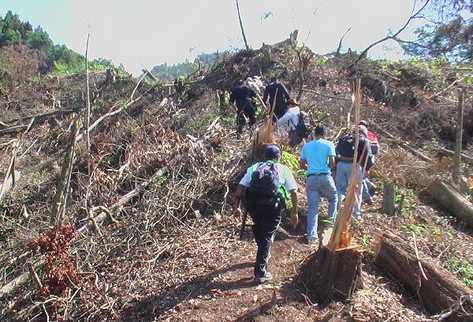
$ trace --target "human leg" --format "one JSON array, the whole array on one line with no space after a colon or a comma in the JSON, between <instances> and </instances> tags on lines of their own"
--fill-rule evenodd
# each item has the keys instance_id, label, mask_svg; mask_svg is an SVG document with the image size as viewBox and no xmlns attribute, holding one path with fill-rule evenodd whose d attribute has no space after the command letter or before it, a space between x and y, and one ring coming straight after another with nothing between
<instances>
[{"instance_id":1,"label":"human leg","mask_svg":"<svg viewBox=\"0 0 473 322\"><path fill-rule=\"evenodd\" d=\"M306 191L308 203L307 216L307 237L308 241L317 239L318 215L319 206L320 202L320 194L317 187L317 176L308 176L306 183Z\"/></svg>"},{"instance_id":2,"label":"human leg","mask_svg":"<svg viewBox=\"0 0 473 322\"><path fill-rule=\"evenodd\" d=\"M274 240L274 236L278 226L279 226L281 219L281 211L280 207L259 207L258 212L261 216L257 220L259 224L258 239L257 245L258 245L256 260L255 265L255 278L259 278L268 277L268 271L267 267L270 254L271 247Z\"/></svg>"},{"instance_id":3,"label":"human leg","mask_svg":"<svg viewBox=\"0 0 473 322\"><path fill-rule=\"evenodd\" d=\"M337 193L338 194L337 199L338 199L337 208L340 209L343 201L345 198L347 191L350 175L351 177L351 170L352 164L349 162L337 162L336 171L336 177L335 181Z\"/></svg>"},{"instance_id":4,"label":"human leg","mask_svg":"<svg viewBox=\"0 0 473 322\"><path fill-rule=\"evenodd\" d=\"M329 204L328 211L328 218L331 222L335 222L337 211L337 207L338 195L334 180L333 179L331 175L327 175L322 177L323 181L323 185L321 187L322 191L322 196L327 199Z\"/></svg>"},{"instance_id":5,"label":"human leg","mask_svg":"<svg viewBox=\"0 0 473 322\"><path fill-rule=\"evenodd\" d=\"M358 170L358 179L357 188L355 192L355 202L354 211L353 215L356 220L359 220L361 215L362 198L363 192L363 172L360 166L357 170Z\"/></svg>"}]
</instances>

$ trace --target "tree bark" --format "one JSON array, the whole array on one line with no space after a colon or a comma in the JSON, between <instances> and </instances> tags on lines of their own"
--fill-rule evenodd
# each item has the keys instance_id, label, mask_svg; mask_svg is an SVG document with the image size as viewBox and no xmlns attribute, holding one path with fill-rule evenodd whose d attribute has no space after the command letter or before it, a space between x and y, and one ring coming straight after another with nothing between
<instances>
[{"instance_id":1,"label":"tree bark","mask_svg":"<svg viewBox=\"0 0 473 322\"><path fill-rule=\"evenodd\" d=\"M451 214L464 221L469 226L473 227L473 204L465 197L451 185L439 179L433 182L428 188L428 193L438 202Z\"/></svg>"},{"instance_id":2,"label":"tree bark","mask_svg":"<svg viewBox=\"0 0 473 322\"><path fill-rule=\"evenodd\" d=\"M374 247L376 256L375 260L375 264L388 272L398 279L412 292L418 296L419 300L431 314L437 314L445 310L450 310L451 314L446 319L446 321L466 322L471 320L473 316L466 316L462 309L457 304L471 294L471 290L463 284L451 273L428 260L418 258L415 254L415 250L400 238L389 233L383 233L376 239ZM463 306L464 310L471 313L473 312L473 303L464 301ZM424 278L422 271L426 273Z\"/></svg>"},{"instance_id":3,"label":"tree bark","mask_svg":"<svg viewBox=\"0 0 473 322\"><path fill-rule=\"evenodd\" d=\"M361 279L361 266L362 252L359 246L352 246L332 252L327 247L323 246L305 262L302 267L298 279L305 289L309 297L314 300L320 302L325 302L328 300L345 300L350 299Z\"/></svg>"},{"instance_id":4,"label":"tree bark","mask_svg":"<svg viewBox=\"0 0 473 322\"><path fill-rule=\"evenodd\" d=\"M250 49L248 44L247 41L243 25L240 11L239 6L239 1L237 0L235 0L236 4L239 21L240 26L242 34L243 39L245 44L246 50L249 51Z\"/></svg>"},{"instance_id":5,"label":"tree bark","mask_svg":"<svg viewBox=\"0 0 473 322\"><path fill-rule=\"evenodd\" d=\"M394 215L396 210L395 203L395 188L393 184L391 183L385 183L383 193L383 212L390 216Z\"/></svg>"}]
</instances>

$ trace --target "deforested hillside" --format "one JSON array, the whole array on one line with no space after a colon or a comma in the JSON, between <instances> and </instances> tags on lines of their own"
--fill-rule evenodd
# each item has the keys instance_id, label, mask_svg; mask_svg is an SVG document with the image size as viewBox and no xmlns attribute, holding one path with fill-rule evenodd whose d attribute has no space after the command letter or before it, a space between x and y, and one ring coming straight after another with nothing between
<instances>
[{"instance_id":1,"label":"deforested hillside","mask_svg":"<svg viewBox=\"0 0 473 322\"><path fill-rule=\"evenodd\" d=\"M436 312L422 301L420 272L417 291L379 262L380 236L388 231L398 237L418 264L444 273L461 290L473 291L473 229L430 193L434 180L450 180L453 164L449 151L454 149L458 88L465 90L462 174L470 185L473 121L471 64L451 64L441 60L379 61L364 59L352 66L358 54L319 55L298 43L296 32L290 38L274 45L228 54L177 82L159 80L147 71L137 79L120 69L110 68L67 74L25 74L16 80L7 75L19 73L11 70L0 74L1 94L0 153L2 188L0 196L0 261L2 265L0 319L8 321L40 320L121 321L434 321L449 313L468 321L472 299L466 295ZM256 128L266 122L269 112L258 99L257 127L245 130L241 136L236 134L235 108L228 100L228 93L236 81L251 78L257 91L273 77L279 78L307 114L311 128L318 124L327 125L330 140L353 122L353 83L359 80L362 92L361 115L379 135L381 152L371 173L378 190L371 205L364 205L362 221L352 226L355 242L362 248L361 281L350 299L317 302L304 277L306 267L320 246L304 244L303 228L293 231L286 215L276 236L271 263L274 279L270 284L256 285L252 278L256 249L249 226L239 240L241 224L231 217L235 188L254 155ZM289 149L281 135L282 161L296 173L302 223L307 209L304 187L306 176L298 164L301 145ZM41 63L26 49L6 47L0 53L27 65ZM383 212L383 187L393 184L395 213L390 216ZM326 212L326 204L322 204L322 217Z\"/></svg>"}]
</instances>

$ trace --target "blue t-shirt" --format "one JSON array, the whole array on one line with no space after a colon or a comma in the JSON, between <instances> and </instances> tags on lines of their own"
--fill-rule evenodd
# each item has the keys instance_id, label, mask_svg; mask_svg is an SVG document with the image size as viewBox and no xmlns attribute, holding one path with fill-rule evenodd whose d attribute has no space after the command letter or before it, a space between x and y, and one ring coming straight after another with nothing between
<instances>
[{"instance_id":1,"label":"blue t-shirt","mask_svg":"<svg viewBox=\"0 0 473 322\"><path fill-rule=\"evenodd\" d=\"M307 165L307 175L315 174L326 173L330 174L331 172L328 161L330 156L335 156L335 149L333 143L330 142L324 139L319 139L308 142L304 145L301 152L301 160L306 161Z\"/></svg>"}]
</instances>

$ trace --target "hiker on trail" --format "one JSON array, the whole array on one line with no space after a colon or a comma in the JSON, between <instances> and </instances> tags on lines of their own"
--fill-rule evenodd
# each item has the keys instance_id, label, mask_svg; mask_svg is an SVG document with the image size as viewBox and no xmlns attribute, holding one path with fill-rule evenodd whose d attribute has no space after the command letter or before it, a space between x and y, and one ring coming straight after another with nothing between
<instances>
[{"instance_id":1,"label":"hiker on trail","mask_svg":"<svg viewBox=\"0 0 473 322\"><path fill-rule=\"evenodd\" d=\"M286 112L288 108L287 105L287 101L291 98L286 88L277 78L273 77L270 84L265 88L263 96L263 101L269 109L271 109L276 99L274 113L277 119L281 118ZM269 106L267 103L269 97Z\"/></svg>"},{"instance_id":2,"label":"hiker on trail","mask_svg":"<svg viewBox=\"0 0 473 322\"><path fill-rule=\"evenodd\" d=\"M247 210L253 221L253 231L256 243L258 247L254 271L256 283L263 283L272 279L272 275L268 270L268 262L270 255L270 249L273 242L275 233L281 221L281 211L286 208L285 201L285 197L289 191L292 204L292 216L291 220L294 227L298 224L298 204L296 191L297 187L296 182L290 169L278 162L281 156L281 152L277 145L268 145L264 151L264 161L252 165L241 180L238 186L236 194L233 215L237 218L241 218L241 211L240 206L242 198L245 197L245 202Z\"/></svg>"},{"instance_id":3,"label":"hiker on trail","mask_svg":"<svg viewBox=\"0 0 473 322\"><path fill-rule=\"evenodd\" d=\"M369 178L369 173L367 172L363 180L362 195L362 201L370 205L372 204L372 196L376 189L376 185L371 182ZM371 147L372 159L372 163L375 164L375 157L379 152L379 142L377 134L369 129L367 121L361 120L358 124L365 126L368 130L367 138L369 142Z\"/></svg>"},{"instance_id":4,"label":"hiker on trail","mask_svg":"<svg viewBox=\"0 0 473 322\"><path fill-rule=\"evenodd\" d=\"M290 98L287 102L288 110L282 117L277 120L277 126L279 130L287 131L289 139L289 145L293 147L297 146L304 139L309 136L310 132L305 121L305 112L300 111L299 104L296 100Z\"/></svg>"},{"instance_id":5,"label":"hiker on trail","mask_svg":"<svg viewBox=\"0 0 473 322\"><path fill-rule=\"evenodd\" d=\"M336 176L335 180L338 194L338 207L339 209L346 195L351 175L355 148L355 133L352 131L341 136L336 147L337 160L336 169ZM355 220L359 220L361 215L362 191L362 181L365 175L362 170L369 171L372 165L372 159L370 143L367 139L368 132L366 127L362 125L359 125L359 132L360 136L357 154L358 188L355 192L355 201L354 216Z\"/></svg>"},{"instance_id":6,"label":"hiker on trail","mask_svg":"<svg viewBox=\"0 0 473 322\"><path fill-rule=\"evenodd\" d=\"M329 201L328 214L328 219L332 224L335 220L337 209L337 190L333 179L331 175L332 169L335 169L335 149L333 143L324 139L326 130L324 126L319 125L314 130L314 139L303 146L300 158L300 164L301 168L306 169L307 178L306 183L306 191L308 203L307 218L307 243L312 244L318 238L317 233L319 209L320 201L321 197L325 198Z\"/></svg>"},{"instance_id":7,"label":"hiker on trail","mask_svg":"<svg viewBox=\"0 0 473 322\"><path fill-rule=\"evenodd\" d=\"M248 118L250 127L256 123L256 109L253 103L252 98L256 97L256 93L242 82L243 81L238 81L236 86L232 87L229 101L236 104L237 114L237 133L241 134L244 127Z\"/></svg>"}]
</instances>

